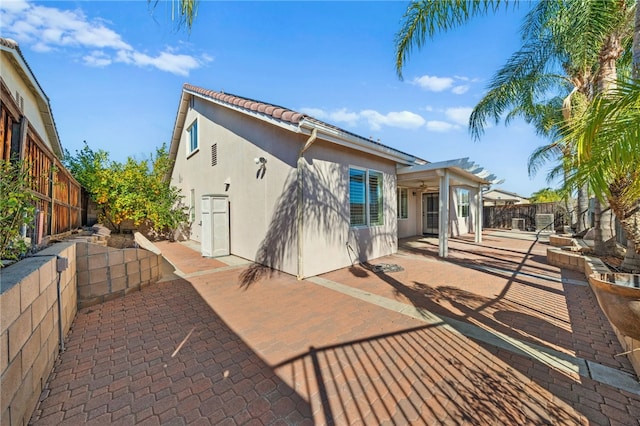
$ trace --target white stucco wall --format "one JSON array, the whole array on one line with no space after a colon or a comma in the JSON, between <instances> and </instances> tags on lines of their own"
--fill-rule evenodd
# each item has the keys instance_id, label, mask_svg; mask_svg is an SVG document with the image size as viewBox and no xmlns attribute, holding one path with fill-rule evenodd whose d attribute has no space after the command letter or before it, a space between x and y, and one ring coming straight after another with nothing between
<instances>
[{"instance_id":1,"label":"white stucco wall","mask_svg":"<svg viewBox=\"0 0 640 426\"><path fill-rule=\"evenodd\" d=\"M297 268L297 243L294 235L295 215L295 204L289 206L284 199L296 196L289 191L295 191L295 167L297 154L302 138L284 130L256 120L247 119L243 114L197 99L193 108L187 115L171 183L181 189L185 204L189 205L191 188L195 190L195 220L191 228L191 240L202 241L200 201L203 195L214 194L228 195L230 205L230 249L232 254L251 260L259 260L260 253L270 258L261 260L278 269L295 275ZM188 135L186 131L197 117L198 121L199 151L187 158ZM265 157L267 161L264 175L258 174L260 167L253 161L257 157ZM211 166L211 147L217 143L217 166ZM278 227L278 234L268 233L273 227ZM227 191L224 183L227 179L231 183Z\"/></svg>"},{"instance_id":2,"label":"white stucco wall","mask_svg":"<svg viewBox=\"0 0 640 426\"><path fill-rule=\"evenodd\" d=\"M394 162L345 148L321 140L312 145L305 155L303 271L303 276L311 276L348 266L355 262L374 259L397 251L396 179ZM373 170L383 173L383 206L384 224L379 226L350 227L349 190L349 167Z\"/></svg>"},{"instance_id":3,"label":"white stucco wall","mask_svg":"<svg viewBox=\"0 0 640 426\"><path fill-rule=\"evenodd\" d=\"M1 60L2 80L4 81L13 97L16 98L16 91L24 100L24 106L23 113L28 119L30 124L40 138L49 148L53 149L51 142L48 138L40 110L38 106L36 95L33 93L33 89L31 85L27 83L17 70L16 65L13 61L9 59L9 53L3 51L0 55Z\"/></svg>"},{"instance_id":4,"label":"white stucco wall","mask_svg":"<svg viewBox=\"0 0 640 426\"><path fill-rule=\"evenodd\" d=\"M181 189L185 204L189 205L191 189L195 190L195 220L191 229L191 240L202 241L200 201L204 194L227 194L230 204L230 249L232 254L267 265L291 274L298 274L298 232L297 215L298 195L297 166L298 152L308 137L246 116L241 113L201 100L196 100L193 108L188 111L172 177L172 184ZM354 261L369 260L395 252L397 247L396 187L395 162L332 144L319 137L304 155L302 259L302 275L311 276L350 265ZM383 173L384 225L371 227L351 228L349 222L349 166L375 170ZM198 118L199 151L187 157L188 136L187 129ZM254 160L262 156L267 160L265 172L262 176ZM217 144L217 166L211 166L211 146ZM227 191L224 182L228 179L231 183Z\"/></svg>"},{"instance_id":5,"label":"white stucco wall","mask_svg":"<svg viewBox=\"0 0 640 426\"><path fill-rule=\"evenodd\" d=\"M416 189L408 188L408 219L398 219L398 238L403 238L422 234L422 221L421 198L421 191Z\"/></svg>"}]
</instances>

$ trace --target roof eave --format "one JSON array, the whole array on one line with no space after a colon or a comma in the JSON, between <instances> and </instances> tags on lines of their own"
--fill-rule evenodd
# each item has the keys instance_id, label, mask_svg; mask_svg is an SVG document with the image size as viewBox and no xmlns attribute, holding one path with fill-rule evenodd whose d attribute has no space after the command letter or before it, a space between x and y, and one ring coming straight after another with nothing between
<instances>
[{"instance_id":1,"label":"roof eave","mask_svg":"<svg viewBox=\"0 0 640 426\"><path fill-rule=\"evenodd\" d=\"M301 133L309 136L314 128L318 133L318 137L341 146L349 148L380 157L393 161L401 165L409 166L419 164L424 161L417 157L404 153L374 142L343 132L332 126L324 126L320 123L316 121L311 121L303 119L299 125Z\"/></svg>"},{"instance_id":2,"label":"roof eave","mask_svg":"<svg viewBox=\"0 0 640 426\"><path fill-rule=\"evenodd\" d=\"M63 155L63 151L59 136L48 97L40 85L17 45L15 48L0 44L0 50L9 53L18 64L18 71L30 87L37 95L38 108L41 113L47 135L51 143L53 152L62 160Z\"/></svg>"}]
</instances>

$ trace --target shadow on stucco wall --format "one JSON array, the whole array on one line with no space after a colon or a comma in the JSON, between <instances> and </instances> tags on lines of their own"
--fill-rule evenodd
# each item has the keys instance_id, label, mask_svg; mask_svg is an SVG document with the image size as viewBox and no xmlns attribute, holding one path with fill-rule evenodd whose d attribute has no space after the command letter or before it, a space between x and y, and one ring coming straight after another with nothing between
<instances>
[{"instance_id":1,"label":"shadow on stucco wall","mask_svg":"<svg viewBox=\"0 0 640 426\"><path fill-rule=\"evenodd\" d=\"M395 237L392 233L385 231L386 227L367 228L369 232L359 232L350 227L350 220L348 166L316 160L316 164L301 161L299 168L292 170L283 186L283 190L275 205L274 212L266 234L256 253L255 262L240 275L240 286L246 289L264 277L273 275L278 270L283 270L286 261L295 263L297 259L298 237L298 170L302 170L303 175L302 184L303 201L302 205L304 232L323 238L323 243L330 248L341 247L345 250L344 257L350 259L352 264L357 261L362 261L367 259L372 250L372 240L383 237L386 244L395 244ZM384 209L385 220L395 220L395 210L385 202ZM389 182L385 179L384 191L390 191L396 182ZM319 256L330 256L335 252L315 253Z\"/></svg>"}]
</instances>

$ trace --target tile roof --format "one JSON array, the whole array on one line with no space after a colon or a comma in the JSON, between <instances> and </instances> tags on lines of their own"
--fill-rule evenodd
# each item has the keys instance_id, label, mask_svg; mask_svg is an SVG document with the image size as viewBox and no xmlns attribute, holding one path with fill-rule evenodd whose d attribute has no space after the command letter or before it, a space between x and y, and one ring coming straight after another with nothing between
<instances>
[{"instance_id":1,"label":"tile roof","mask_svg":"<svg viewBox=\"0 0 640 426\"><path fill-rule=\"evenodd\" d=\"M264 114L280 120L294 124L298 124L306 115L283 107L227 93L209 90L188 84L184 84L184 89L222 102L252 111Z\"/></svg>"},{"instance_id":2,"label":"tile roof","mask_svg":"<svg viewBox=\"0 0 640 426\"><path fill-rule=\"evenodd\" d=\"M367 138L317 119L311 116L283 107L228 93L213 91L189 84L185 82L183 89L227 104L235 106L254 112L260 113L291 124L297 125L304 121L332 129L336 131L344 134L395 152L408 157L412 157L425 163L426 161L407 153L383 144L370 138Z\"/></svg>"},{"instance_id":3,"label":"tile roof","mask_svg":"<svg viewBox=\"0 0 640 426\"><path fill-rule=\"evenodd\" d=\"M0 37L0 45L14 49L18 50L18 46L17 42L11 39L4 38Z\"/></svg>"}]
</instances>

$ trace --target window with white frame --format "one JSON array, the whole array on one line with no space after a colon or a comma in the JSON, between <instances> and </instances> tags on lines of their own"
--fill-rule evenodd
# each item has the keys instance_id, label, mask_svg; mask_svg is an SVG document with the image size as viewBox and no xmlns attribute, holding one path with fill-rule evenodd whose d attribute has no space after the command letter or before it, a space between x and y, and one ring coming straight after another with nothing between
<instances>
[{"instance_id":1,"label":"window with white frame","mask_svg":"<svg viewBox=\"0 0 640 426\"><path fill-rule=\"evenodd\" d=\"M382 173L376 171L363 169L349 168L349 175L350 216L350 226L375 226L384 224L383 203L383 177Z\"/></svg>"},{"instance_id":2,"label":"window with white frame","mask_svg":"<svg viewBox=\"0 0 640 426\"><path fill-rule=\"evenodd\" d=\"M469 189L457 188L458 211L458 217L462 217L464 218L469 217Z\"/></svg>"},{"instance_id":3,"label":"window with white frame","mask_svg":"<svg viewBox=\"0 0 640 426\"><path fill-rule=\"evenodd\" d=\"M397 188L397 219L408 219L408 188Z\"/></svg>"},{"instance_id":4,"label":"window with white frame","mask_svg":"<svg viewBox=\"0 0 640 426\"><path fill-rule=\"evenodd\" d=\"M198 122L196 119L187 130L188 136L188 146L187 155L190 155L199 149Z\"/></svg>"}]
</instances>

